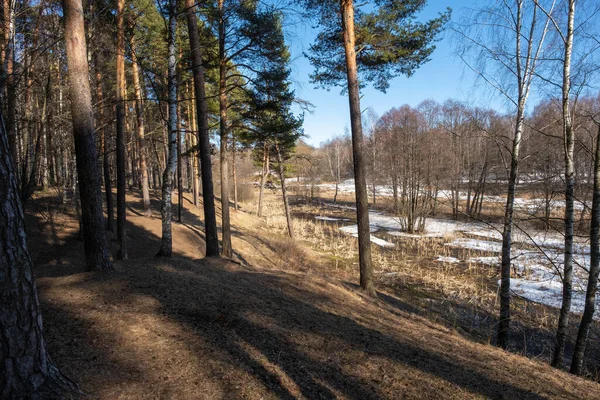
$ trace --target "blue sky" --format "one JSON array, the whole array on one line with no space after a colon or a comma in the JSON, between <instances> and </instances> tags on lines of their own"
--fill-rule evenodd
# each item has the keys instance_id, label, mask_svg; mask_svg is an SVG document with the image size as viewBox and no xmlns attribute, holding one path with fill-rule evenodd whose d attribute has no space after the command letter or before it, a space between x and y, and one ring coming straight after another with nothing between
<instances>
[{"instance_id":1,"label":"blue sky","mask_svg":"<svg viewBox=\"0 0 600 400\"><path fill-rule=\"evenodd\" d=\"M442 102L449 98L457 99L484 107L489 106L500 108L503 100L476 80L473 74L466 70L460 59L454 55L450 32L445 32L441 41L437 43L437 47L431 57L431 61L424 65L410 78L400 77L393 80L389 89L385 94L371 88L364 90L360 108L372 107L379 116L390 108L407 104L414 106L427 99L432 99ZM313 114L305 114L304 128L308 143L315 146L333 136L342 134L349 121L348 100L346 96L341 96L339 88L334 88L329 91L322 89L315 89L313 84L309 83L309 75L312 71L312 66L302 55L313 41L316 31L313 31L308 23L303 26L296 26L291 35L290 48L294 61L292 67L292 76L296 85L296 96L309 101L315 106ZM464 12L466 7L471 7L479 1L487 2L490 0L431 0L418 18L422 20L435 17L449 6L453 9L452 20L458 20Z\"/></svg>"}]
</instances>

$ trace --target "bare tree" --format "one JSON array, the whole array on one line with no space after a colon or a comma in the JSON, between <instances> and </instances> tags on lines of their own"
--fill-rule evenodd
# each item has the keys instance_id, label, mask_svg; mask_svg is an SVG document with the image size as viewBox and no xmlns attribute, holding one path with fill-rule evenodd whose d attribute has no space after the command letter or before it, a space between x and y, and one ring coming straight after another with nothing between
<instances>
[{"instance_id":1,"label":"bare tree","mask_svg":"<svg viewBox=\"0 0 600 400\"><path fill-rule=\"evenodd\" d=\"M459 54L468 67L493 88L503 95L514 109L516 114L510 155L511 159L504 219L501 268L500 309L497 344L504 349L508 347L510 323L510 290L511 256L514 203L520 157L519 153L524 129L525 111L532 84L536 77L536 71L544 55L550 20L532 0L520 0L506 1L502 0L489 7L481 9L463 22L462 27L453 29L461 37L462 44ZM556 0L551 0L548 10L553 11Z\"/></svg>"}]
</instances>

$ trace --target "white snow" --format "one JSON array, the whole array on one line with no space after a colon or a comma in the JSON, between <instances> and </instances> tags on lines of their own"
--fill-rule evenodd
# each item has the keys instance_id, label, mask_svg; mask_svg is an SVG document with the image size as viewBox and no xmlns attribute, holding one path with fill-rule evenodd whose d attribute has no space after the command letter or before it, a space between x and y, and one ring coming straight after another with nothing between
<instances>
[{"instance_id":1,"label":"white snow","mask_svg":"<svg viewBox=\"0 0 600 400\"><path fill-rule=\"evenodd\" d=\"M476 263L493 266L495 265L499 265L500 263L500 259L498 256L494 256L488 257L483 256L481 257L471 257L466 260L467 263Z\"/></svg>"},{"instance_id":2,"label":"white snow","mask_svg":"<svg viewBox=\"0 0 600 400\"><path fill-rule=\"evenodd\" d=\"M336 218L324 216L316 216L315 219L325 221L341 221L344 220L340 218Z\"/></svg>"},{"instance_id":3,"label":"white snow","mask_svg":"<svg viewBox=\"0 0 600 400\"><path fill-rule=\"evenodd\" d=\"M449 256L439 256L435 261L439 262L448 263L460 263L461 261L457 258Z\"/></svg>"},{"instance_id":4,"label":"white snow","mask_svg":"<svg viewBox=\"0 0 600 400\"><path fill-rule=\"evenodd\" d=\"M516 294L531 301L547 305L551 307L560 308L562 301L562 284L560 279L564 258L564 237L562 232L552 231L538 231L528 228L526 233L516 225L513 230L513 247L511 253L511 290ZM469 258L463 260L448 256L439 256L435 261L451 263L465 262L496 266L500 264L500 255L502 248L502 226L498 224L487 224L473 221L465 222L436 218L427 218L425 226L425 232L421 234L413 234L402 232L398 218L375 211L370 211L370 232L384 231L391 236L412 238L439 237L454 235L459 236L445 244L449 247L466 249L476 252L493 253L498 255L492 256L479 256L471 254ZM575 238L574 246L574 267L572 312L582 314L585 304L585 291L587 284L590 252L589 245L585 238ZM518 198L515 205L530 211L544 206L543 199L524 199ZM485 196L484 201L497 203L500 208L506 199L499 196ZM357 237L357 225L350 225L339 228L344 232ZM393 244L371 235L372 243L391 248ZM353 182L344 181L340 186L340 190L354 191ZM553 199L552 208L564 207L564 201ZM333 207L355 210L354 207L327 204ZM581 210L585 205L580 203L575 207ZM449 195L449 192L441 191L440 196ZM600 307L600 295L597 302Z\"/></svg>"}]
</instances>

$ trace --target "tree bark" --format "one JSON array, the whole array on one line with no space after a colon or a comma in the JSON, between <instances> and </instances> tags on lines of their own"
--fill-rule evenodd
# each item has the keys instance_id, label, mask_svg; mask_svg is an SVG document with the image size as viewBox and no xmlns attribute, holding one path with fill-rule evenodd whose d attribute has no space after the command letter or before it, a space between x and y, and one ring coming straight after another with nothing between
<instances>
[{"instance_id":1,"label":"tree bark","mask_svg":"<svg viewBox=\"0 0 600 400\"><path fill-rule=\"evenodd\" d=\"M579 328L572 362L570 371L575 374L580 375L583 371L585 352L590 328L592 323L595 310L596 293L598 288L598 279L600 272L600 124L598 124L598 133L596 139L596 148L594 164L594 182L590 230L590 267L586 293L585 306L581 322Z\"/></svg>"},{"instance_id":2,"label":"tree bark","mask_svg":"<svg viewBox=\"0 0 600 400\"><path fill-rule=\"evenodd\" d=\"M76 162L82 211L82 219L86 265L87 270L109 270L113 268L109 256L109 250L104 231L104 219L102 207L102 200L93 122L93 115L86 48L86 43L83 14L80 0L64 0L63 4L65 19L65 43L69 74L69 86L76 158Z\"/></svg>"},{"instance_id":3,"label":"tree bark","mask_svg":"<svg viewBox=\"0 0 600 400\"><path fill-rule=\"evenodd\" d=\"M117 0L117 38L116 61L116 132L117 136L116 141L117 175L117 240L118 244L117 259L127 259L127 254L126 231L125 225L126 221L126 201L125 197L126 185L125 126L125 63L124 59L125 47L124 12L125 0Z\"/></svg>"},{"instance_id":4,"label":"tree bark","mask_svg":"<svg viewBox=\"0 0 600 400\"><path fill-rule=\"evenodd\" d=\"M280 178L281 183L282 195L286 215L286 219L287 223L288 233L291 239L294 239L294 234L289 204L286 187L285 178L285 172L282 158L280 149L276 140L275 142L275 147L277 158L278 166L278 170Z\"/></svg>"},{"instance_id":5,"label":"tree bark","mask_svg":"<svg viewBox=\"0 0 600 400\"><path fill-rule=\"evenodd\" d=\"M140 72L140 66L138 62L136 50L135 37L132 35L130 42L133 62L132 65L134 86L136 99L135 102L137 129L138 154L140 163L142 192L144 211L144 215L148 217L152 215L149 191L149 181L147 159L147 151L145 141L145 128L143 110L142 88L143 76Z\"/></svg>"},{"instance_id":6,"label":"tree bark","mask_svg":"<svg viewBox=\"0 0 600 400\"><path fill-rule=\"evenodd\" d=\"M190 45L192 56L192 64L194 83L194 92L196 99L196 113L198 125L198 139L201 173L203 203L205 222L206 256L219 256L218 235L217 231L214 192L212 177L211 150L209 138L209 128L204 76L204 69L202 63L202 56L197 23L197 18L195 12L194 0L185 0L189 34Z\"/></svg>"},{"instance_id":7,"label":"tree bark","mask_svg":"<svg viewBox=\"0 0 600 400\"><path fill-rule=\"evenodd\" d=\"M220 150L221 194L222 216L222 255L231 259L233 255L231 240L231 234L229 204L229 188L228 155L228 136L229 138L227 115L227 89L226 85L227 81L227 62L225 54L225 40L226 30L223 6L223 0L219 0L219 25L218 29L219 57L219 97L220 119Z\"/></svg>"},{"instance_id":8,"label":"tree bark","mask_svg":"<svg viewBox=\"0 0 600 400\"><path fill-rule=\"evenodd\" d=\"M110 172L110 161L108 140L104 123L105 119L104 106L104 102L102 86L102 81L103 77L98 62L98 58L96 54L94 54L94 59L96 82L96 92L97 102L99 106L98 111L101 139L101 148L103 160L103 170L105 193L106 198L107 220L106 229L111 232L114 232L114 210Z\"/></svg>"},{"instance_id":9,"label":"tree bark","mask_svg":"<svg viewBox=\"0 0 600 400\"><path fill-rule=\"evenodd\" d=\"M354 9L352 0L340 0L342 19L342 25L346 63L352 137L357 215L360 275L360 285L362 290L370 296L377 296L373 280L373 268L371 256L371 244L370 239L368 195L366 184L364 153L364 142L362 130L359 88L356 59L354 23Z\"/></svg>"},{"instance_id":10,"label":"tree bark","mask_svg":"<svg viewBox=\"0 0 600 400\"><path fill-rule=\"evenodd\" d=\"M177 141L177 184L178 198L177 221L182 224L183 196L183 178L182 174L183 170L182 165L182 143L183 139L181 122L182 118L180 103L181 96L180 92L181 84L181 72L179 69L177 72L177 125L176 139ZM181 48L179 54L181 59Z\"/></svg>"},{"instance_id":11,"label":"tree bark","mask_svg":"<svg viewBox=\"0 0 600 400\"><path fill-rule=\"evenodd\" d=\"M61 373L48 355L42 331L42 320L33 273L33 264L27 248L23 210L20 202L14 165L0 106L0 179L3 183L0 187L0 224L3 228L0 232L0 349L0 363L2 370L0 377L0 397L4 399L19 398L60 398L68 392L80 393L78 387ZM69 4L75 1L65 1L65 18L70 17Z\"/></svg>"},{"instance_id":12,"label":"tree bark","mask_svg":"<svg viewBox=\"0 0 600 400\"><path fill-rule=\"evenodd\" d=\"M575 182L574 157L574 145L575 141L570 108L570 93L571 79L570 75L574 25L575 5L575 0L569 0L568 23L567 32L565 38L565 49L563 67L562 100L563 126L565 171L565 237L564 260L563 287L562 302L556 336L556 341L552 363L554 367L562 367L567 330L572 299L573 259L574 217L574 186Z\"/></svg>"},{"instance_id":13,"label":"tree bark","mask_svg":"<svg viewBox=\"0 0 600 400\"><path fill-rule=\"evenodd\" d=\"M234 208L237 212L238 208L238 195L237 176L236 155L237 151L236 150L236 146L235 135L232 135L232 173L234 193Z\"/></svg>"},{"instance_id":14,"label":"tree bark","mask_svg":"<svg viewBox=\"0 0 600 400\"><path fill-rule=\"evenodd\" d=\"M267 176L270 168L269 165L269 161L268 146L265 142L263 152L262 169L259 196L257 214L258 217L262 217L263 201L265 182Z\"/></svg>"},{"instance_id":15,"label":"tree bark","mask_svg":"<svg viewBox=\"0 0 600 400\"><path fill-rule=\"evenodd\" d=\"M515 135L513 139L511 158L511 163L507 193L507 200L504 217L503 236L501 259L501 276L500 299L500 319L498 327L498 333L497 344L505 350L508 346L510 323L510 284L511 262L512 232L513 224L514 204L516 184L518 175L519 155L520 146L524 121L523 110L519 109L517 117Z\"/></svg>"},{"instance_id":16,"label":"tree bark","mask_svg":"<svg viewBox=\"0 0 600 400\"><path fill-rule=\"evenodd\" d=\"M172 228L171 224L172 214L172 190L174 174L176 170L177 158L177 91L176 56L176 28L177 0L169 0L168 46L168 108L169 112L168 119L168 146L169 152L167 164L163 174L162 197L161 205L162 231L161 246L157 255L167 257L171 257L172 253Z\"/></svg>"}]
</instances>

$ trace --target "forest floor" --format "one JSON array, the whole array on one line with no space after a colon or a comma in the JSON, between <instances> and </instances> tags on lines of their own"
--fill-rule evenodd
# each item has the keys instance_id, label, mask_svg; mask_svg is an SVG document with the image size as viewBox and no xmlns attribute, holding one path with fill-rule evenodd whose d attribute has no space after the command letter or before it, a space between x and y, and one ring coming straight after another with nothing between
<instances>
[{"instance_id":1,"label":"forest floor","mask_svg":"<svg viewBox=\"0 0 600 400\"><path fill-rule=\"evenodd\" d=\"M542 399L547 398L600 399L600 385L552 368L545 364L471 340L446 324L435 322L423 315L410 301L396 295L389 285L383 285L377 299L366 298L356 289L356 269L342 268L332 268L332 254L320 251L301 240L296 243L282 237L270 223L243 211L232 212L234 260L202 259L204 248L201 209L195 209L187 197L182 223L173 223L173 259L154 258L159 247L161 227L158 199L153 199L153 218L143 217L140 197L136 193L128 196L128 238L129 260L116 262L114 273L83 272L83 244L78 239L78 225L74 209L62 210L50 193L36 197L26 210L29 247L34 261L48 347L54 361L92 398L260 399L329 398L367 399L454 398Z\"/></svg>"}]
</instances>

